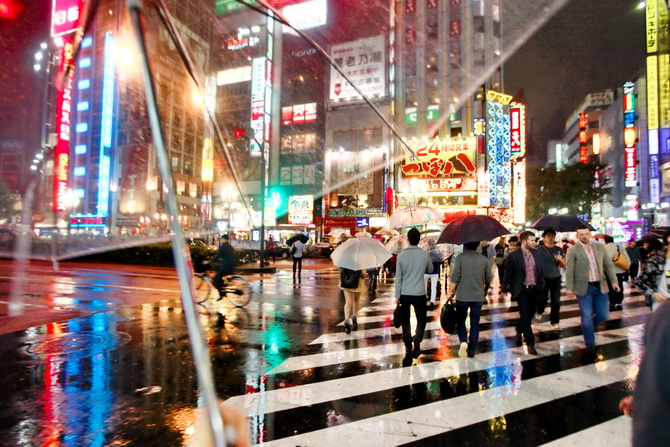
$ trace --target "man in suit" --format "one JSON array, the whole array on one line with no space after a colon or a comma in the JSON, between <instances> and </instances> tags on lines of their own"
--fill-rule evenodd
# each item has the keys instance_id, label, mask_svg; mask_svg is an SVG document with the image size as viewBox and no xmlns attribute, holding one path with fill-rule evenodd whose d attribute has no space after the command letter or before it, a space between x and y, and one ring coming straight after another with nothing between
<instances>
[{"instance_id":1,"label":"man in suit","mask_svg":"<svg viewBox=\"0 0 670 447\"><path fill-rule=\"evenodd\" d=\"M595 327L606 321L609 315L609 301L607 279L611 282L613 291L620 291L615 272L613 263L602 244L595 244L591 242L591 230L585 226L579 226L576 231L578 242L567 251L566 286L566 297L572 299L576 294L580 310L581 325L588 355L593 355L595 351Z\"/></svg>"},{"instance_id":2,"label":"man in suit","mask_svg":"<svg viewBox=\"0 0 670 447\"><path fill-rule=\"evenodd\" d=\"M517 301L520 317L516 328L517 336L517 344L521 344L521 333L525 339L529 354L537 355L531 323L537 308L537 303L544 286L543 272L539 255L535 250L535 235L530 231L525 231L520 234L520 249L510 252L506 262L502 289L503 293L510 293L513 300Z\"/></svg>"}]
</instances>

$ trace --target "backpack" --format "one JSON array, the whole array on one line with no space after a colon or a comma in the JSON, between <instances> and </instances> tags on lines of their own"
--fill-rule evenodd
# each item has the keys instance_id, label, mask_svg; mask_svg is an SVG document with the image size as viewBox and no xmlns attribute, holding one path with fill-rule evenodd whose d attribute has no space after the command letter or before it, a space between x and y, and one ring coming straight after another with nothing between
<instances>
[{"instance_id":1,"label":"backpack","mask_svg":"<svg viewBox=\"0 0 670 447\"><path fill-rule=\"evenodd\" d=\"M342 268L340 272L340 284L342 288L356 289L358 286L361 275L361 271L356 271L344 268Z\"/></svg>"}]
</instances>

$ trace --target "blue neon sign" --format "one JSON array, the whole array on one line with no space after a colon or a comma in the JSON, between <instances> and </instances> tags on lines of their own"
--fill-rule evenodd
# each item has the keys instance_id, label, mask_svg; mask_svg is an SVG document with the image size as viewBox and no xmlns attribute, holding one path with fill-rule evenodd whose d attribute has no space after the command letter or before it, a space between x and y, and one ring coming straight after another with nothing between
<instances>
[{"instance_id":1,"label":"blue neon sign","mask_svg":"<svg viewBox=\"0 0 670 447\"><path fill-rule=\"evenodd\" d=\"M115 66L116 54L116 42L114 37L109 33L105 35L105 42L102 98L101 123L100 154L100 160L98 184L98 213L105 217L109 212L110 181L111 179L111 155L114 113Z\"/></svg>"}]
</instances>

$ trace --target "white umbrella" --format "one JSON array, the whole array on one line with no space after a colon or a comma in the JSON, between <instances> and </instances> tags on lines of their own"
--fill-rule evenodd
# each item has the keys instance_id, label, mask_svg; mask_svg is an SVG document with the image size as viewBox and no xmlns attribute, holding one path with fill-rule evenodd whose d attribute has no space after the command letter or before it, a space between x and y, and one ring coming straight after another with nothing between
<instances>
[{"instance_id":1,"label":"white umbrella","mask_svg":"<svg viewBox=\"0 0 670 447\"><path fill-rule=\"evenodd\" d=\"M394 228L428 224L433 223L441 222L445 219L444 214L431 207L425 206L409 206L398 210L391 215L389 219L389 226Z\"/></svg>"},{"instance_id":2,"label":"white umbrella","mask_svg":"<svg viewBox=\"0 0 670 447\"><path fill-rule=\"evenodd\" d=\"M362 232L357 232L355 235L355 237L366 237L371 238L372 236L372 234L368 232L364 231L360 231Z\"/></svg>"},{"instance_id":3,"label":"white umbrella","mask_svg":"<svg viewBox=\"0 0 670 447\"><path fill-rule=\"evenodd\" d=\"M372 238L362 237L364 238L352 238L343 243L334 250L331 255L334 265L352 270L361 270L380 267L391 257L391 253L377 240Z\"/></svg>"},{"instance_id":4,"label":"white umbrella","mask_svg":"<svg viewBox=\"0 0 670 447\"><path fill-rule=\"evenodd\" d=\"M390 237L395 236L400 234L397 230L393 229L381 229L374 234L378 235L382 235Z\"/></svg>"},{"instance_id":5,"label":"white umbrella","mask_svg":"<svg viewBox=\"0 0 670 447\"><path fill-rule=\"evenodd\" d=\"M406 235L398 235L393 237L386 243L385 247L393 254L398 254L405 248L409 246L409 243Z\"/></svg>"}]
</instances>

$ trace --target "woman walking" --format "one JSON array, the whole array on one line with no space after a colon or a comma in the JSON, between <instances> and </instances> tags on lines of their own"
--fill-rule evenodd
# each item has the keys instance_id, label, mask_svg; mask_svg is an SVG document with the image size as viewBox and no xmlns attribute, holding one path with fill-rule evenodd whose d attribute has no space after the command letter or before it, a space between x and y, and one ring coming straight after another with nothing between
<instances>
[{"instance_id":1,"label":"woman walking","mask_svg":"<svg viewBox=\"0 0 670 447\"><path fill-rule=\"evenodd\" d=\"M361 294L367 290L367 286L365 280L367 275L365 270L356 271L340 268L340 282L338 285L343 292L345 297L344 312L345 317L344 324L344 331L349 335L352 330L357 330L358 327L356 315L359 309L359 302Z\"/></svg>"},{"instance_id":2,"label":"woman walking","mask_svg":"<svg viewBox=\"0 0 670 447\"><path fill-rule=\"evenodd\" d=\"M654 311L665 301L670 298L669 286L670 278L670 260L668 256L670 253L670 244L667 243L670 236L670 231L663 236L663 242L664 246L662 250L657 250L657 254L646 259L642 270L639 276L633 280L633 284L645 295L646 304ZM658 241L654 239L650 245L658 244Z\"/></svg>"}]
</instances>

